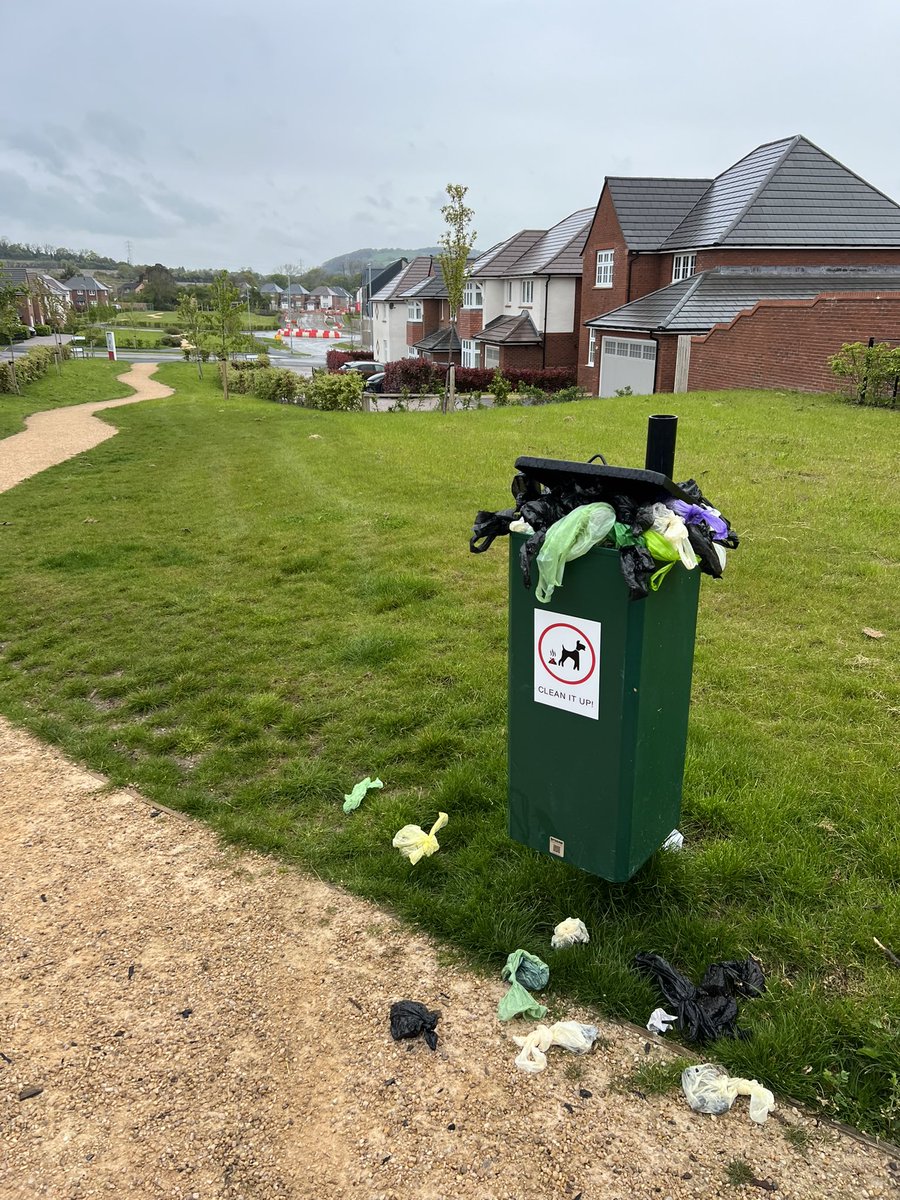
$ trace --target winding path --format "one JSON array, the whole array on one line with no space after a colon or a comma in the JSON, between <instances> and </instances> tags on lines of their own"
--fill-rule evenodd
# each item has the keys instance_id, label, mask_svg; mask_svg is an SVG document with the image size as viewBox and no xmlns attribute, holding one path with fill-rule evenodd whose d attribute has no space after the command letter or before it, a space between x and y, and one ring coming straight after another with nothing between
<instances>
[{"instance_id":1,"label":"winding path","mask_svg":"<svg viewBox=\"0 0 900 1200\"><path fill-rule=\"evenodd\" d=\"M132 395L100 402L92 402L35 413L26 418L26 430L0 441L0 492L11 489L26 479L91 448L116 435L119 430L94 416L101 411L149 399L163 398L173 394L174 390L150 378L158 368L159 363L141 363L133 365L129 371L117 377L120 382L135 389Z\"/></svg>"}]
</instances>

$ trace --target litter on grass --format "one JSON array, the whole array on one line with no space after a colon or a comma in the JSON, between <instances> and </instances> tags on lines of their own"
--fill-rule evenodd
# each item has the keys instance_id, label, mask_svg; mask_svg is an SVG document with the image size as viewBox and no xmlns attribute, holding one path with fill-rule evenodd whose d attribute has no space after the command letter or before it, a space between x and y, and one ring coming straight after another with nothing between
<instances>
[{"instance_id":1,"label":"litter on grass","mask_svg":"<svg viewBox=\"0 0 900 1200\"><path fill-rule=\"evenodd\" d=\"M421 858L432 856L440 847L435 834L447 825L449 819L447 814L439 811L438 818L427 835L419 825L406 825L397 832L392 841L392 845L399 850L414 866Z\"/></svg>"},{"instance_id":2,"label":"litter on grass","mask_svg":"<svg viewBox=\"0 0 900 1200\"><path fill-rule=\"evenodd\" d=\"M543 1071L547 1066L546 1051L553 1046L557 1046L577 1054L584 1054L590 1051L598 1034L598 1027L573 1021L558 1022L551 1026L540 1025L528 1035L514 1037L515 1043L522 1048L515 1060L516 1067L527 1073L537 1073Z\"/></svg>"},{"instance_id":3,"label":"litter on grass","mask_svg":"<svg viewBox=\"0 0 900 1200\"><path fill-rule=\"evenodd\" d=\"M345 794L343 808L344 813L348 813L358 808L369 789L379 789L383 787L383 782L379 779L371 779L371 777L367 777L355 785L350 794Z\"/></svg>"},{"instance_id":4,"label":"litter on grass","mask_svg":"<svg viewBox=\"0 0 900 1200\"><path fill-rule=\"evenodd\" d=\"M669 1032L671 1028L678 1020L677 1015L668 1014L663 1008L655 1008L651 1014L646 1026L648 1031L661 1034L665 1034Z\"/></svg>"},{"instance_id":5,"label":"litter on grass","mask_svg":"<svg viewBox=\"0 0 900 1200\"><path fill-rule=\"evenodd\" d=\"M555 928L551 943L552 949L558 949L578 943L588 943L590 939L585 924L578 918L568 918L559 923Z\"/></svg>"},{"instance_id":6,"label":"litter on grass","mask_svg":"<svg viewBox=\"0 0 900 1200\"><path fill-rule=\"evenodd\" d=\"M749 1115L754 1122L762 1124L775 1106L774 1094L755 1080L729 1076L723 1068L712 1064L703 1064L686 1068L682 1074L682 1088L691 1108L695 1111L712 1115L719 1115L729 1111L738 1095L746 1095L750 1098Z\"/></svg>"},{"instance_id":7,"label":"litter on grass","mask_svg":"<svg viewBox=\"0 0 900 1200\"><path fill-rule=\"evenodd\" d=\"M536 1020L541 1020L547 1013L547 1008L535 1000L528 989L535 990L545 988L549 980L549 968L542 960L519 948L509 955L506 963L501 971L501 978L510 981L510 988L500 1001L498 1007L498 1017L502 1022L520 1015Z\"/></svg>"},{"instance_id":8,"label":"litter on grass","mask_svg":"<svg viewBox=\"0 0 900 1200\"><path fill-rule=\"evenodd\" d=\"M749 1036L736 1028L738 1013L737 996L756 998L765 991L765 979L761 968L755 959L714 963L708 967L698 987L655 953L639 953L633 963L639 971L655 981L667 1004L676 1010L679 1027L691 1040L702 1043L722 1036L739 1037Z\"/></svg>"},{"instance_id":9,"label":"litter on grass","mask_svg":"<svg viewBox=\"0 0 900 1200\"><path fill-rule=\"evenodd\" d=\"M682 849L684 844L684 835L676 829L671 832L663 843L662 849L677 851Z\"/></svg>"},{"instance_id":10,"label":"litter on grass","mask_svg":"<svg viewBox=\"0 0 900 1200\"><path fill-rule=\"evenodd\" d=\"M438 1038L435 1028L441 1015L440 1011L429 1011L425 1005L415 1001L403 1000L392 1004L390 1011L390 1027L392 1038L396 1040L415 1037L422 1033L427 1044L432 1051L436 1049Z\"/></svg>"}]
</instances>

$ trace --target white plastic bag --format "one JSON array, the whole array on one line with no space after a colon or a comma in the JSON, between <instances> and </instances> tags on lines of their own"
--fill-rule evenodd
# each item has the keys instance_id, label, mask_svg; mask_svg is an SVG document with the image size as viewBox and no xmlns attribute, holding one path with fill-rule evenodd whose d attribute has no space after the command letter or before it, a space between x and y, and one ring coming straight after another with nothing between
<instances>
[{"instance_id":1,"label":"white plastic bag","mask_svg":"<svg viewBox=\"0 0 900 1200\"><path fill-rule=\"evenodd\" d=\"M746 1095L750 1098L749 1115L754 1122L762 1124L775 1105L774 1095L756 1080L730 1077L723 1068L708 1063L686 1068L682 1074L682 1088L690 1106L695 1111L718 1116L730 1109L738 1095Z\"/></svg>"},{"instance_id":2,"label":"white plastic bag","mask_svg":"<svg viewBox=\"0 0 900 1200\"><path fill-rule=\"evenodd\" d=\"M400 851L414 865L423 857L432 856L439 848L439 844L435 835L448 824L448 814L439 811L438 819L427 834L418 825L406 825L395 834L391 844Z\"/></svg>"},{"instance_id":3,"label":"white plastic bag","mask_svg":"<svg viewBox=\"0 0 900 1200\"><path fill-rule=\"evenodd\" d=\"M697 556L690 544L687 527L683 519L663 504L658 503L653 505L651 510L654 518L652 528L659 533L675 547L684 566L688 569L696 568L697 563Z\"/></svg>"},{"instance_id":4,"label":"white plastic bag","mask_svg":"<svg viewBox=\"0 0 900 1200\"><path fill-rule=\"evenodd\" d=\"M646 1026L648 1031L661 1034L665 1034L669 1032L672 1025L677 1022L677 1016L669 1014L662 1008L655 1008L651 1014Z\"/></svg>"},{"instance_id":5,"label":"white plastic bag","mask_svg":"<svg viewBox=\"0 0 900 1200\"><path fill-rule=\"evenodd\" d=\"M580 1054L589 1053L598 1034L598 1027L573 1021L555 1023L551 1027L541 1024L527 1036L517 1036L513 1039L522 1049L514 1061L517 1068L528 1073L537 1073L543 1071L547 1066L546 1051L552 1046L559 1046L573 1053Z\"/></svg>"},{"instance_id":6,"label":"white plastic bag","mask_svg":"<svg viewBox=\"0 0 900 1200\"><path fill-rule=\"evenodd\" d=\"M589 943L589 935L585 925L579 918L569 918L559 923L555 928L550 947L554 949L570 946L576 943Z\"/></svg>"},{"instance_id":7,"label":"white plastic bag","mask_svg":"<svg viewBox=\"0 0 900 1200\"><path fill-rule=\"evenodd\" d=\"M661 848L665 850L669 850L678 851L682 849L684 844L684 836L679 830L675 829L668 835Z\"/></svg>"}]
</instances>

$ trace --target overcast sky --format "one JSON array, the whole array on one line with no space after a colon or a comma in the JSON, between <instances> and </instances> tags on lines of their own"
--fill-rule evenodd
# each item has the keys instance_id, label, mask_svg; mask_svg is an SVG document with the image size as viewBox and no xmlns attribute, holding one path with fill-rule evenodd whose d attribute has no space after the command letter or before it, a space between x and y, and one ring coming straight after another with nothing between
<instances>
[{"instance_id":1,"label":"overcast sky","mask_svg":"<svg viewBox=\"0 0 900 1200\"><path fill-rule=\"evenodd\" d=\"M713 176L762 143L800 132L889 195L900 200L897 70L900 10L896 0L742 0L618 0L456 0L445 5L424 0L289 0L263 5L245 0L80 0L0 0L3 62L0 78L0 234L14 240L89 248L123 259L130 239L135 262L272 270L288 259L309 266L359 247L422 246L437 242L445 184L467 184L481 250L523 227L545 228L576 209L595 205L606 174Z\"/></svg>"}]
</instances>

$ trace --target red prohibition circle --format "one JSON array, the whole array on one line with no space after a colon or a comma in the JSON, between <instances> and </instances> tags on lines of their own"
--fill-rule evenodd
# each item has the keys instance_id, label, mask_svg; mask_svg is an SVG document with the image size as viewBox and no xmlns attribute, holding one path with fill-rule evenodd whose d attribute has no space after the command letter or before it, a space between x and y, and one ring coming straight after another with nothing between
<instances>
[{"instance_id":1,"label":"red prohibition circle","mask_svg":"<svg viewBox=\"0 0 900 1200\"><path fill-rule=\"evenodd\" d=\"M572 686L581 686L590 678L596 667L596 655L590 638L576 626L563 622L558 622L546 627L539 638L538 647L538 653L540 661L545 670L557 681ZM578 680L566 679L556 674L548 665L543 654L543 642L548 633L557 628L568 628L576 634L578 638L583 639L591 654L591 665L589 670L583 678Z\"/></svg>"}]
</instances>

